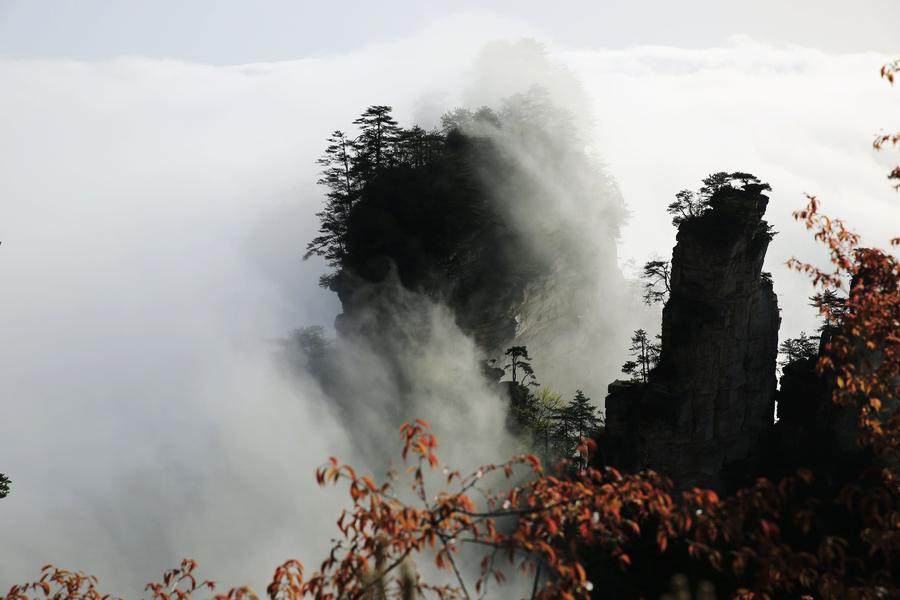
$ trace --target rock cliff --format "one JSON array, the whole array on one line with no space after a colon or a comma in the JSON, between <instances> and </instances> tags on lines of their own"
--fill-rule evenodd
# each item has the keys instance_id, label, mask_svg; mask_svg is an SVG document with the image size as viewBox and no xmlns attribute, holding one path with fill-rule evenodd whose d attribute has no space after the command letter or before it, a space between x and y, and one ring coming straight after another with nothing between
<instances>
[{"instance_id":1,"label":"rock cliff","mask_svg":"<svg viewBox=\"0 0 900 600\"><path fill-rule=\"evenodd\" d=\"M613 463L631 469L652 468L671 476L678 486L699 485L722 488L726 469L752 459L774 420L776 382L775 367L780 316L771 281L761 270L771 233L763 218L768 200L761 185L750 184L738 189L727 185L714 193L704 214L684 220L679 228L671 266L671 294L663 309L662 344L659 364L645 384L616 382L610 386L606 402L608 459Z\"/></svg>"}]
</instances>

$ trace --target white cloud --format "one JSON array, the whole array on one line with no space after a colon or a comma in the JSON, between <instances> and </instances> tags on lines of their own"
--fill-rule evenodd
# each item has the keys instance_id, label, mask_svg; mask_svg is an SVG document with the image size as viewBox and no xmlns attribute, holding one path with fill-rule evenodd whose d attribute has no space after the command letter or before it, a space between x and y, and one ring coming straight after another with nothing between
<instances>
[{"instance_id":1,"label":"white cloud","mask_svg":"<svg viewBox=\"0 0 900 600\"><path fill-rule=\"evenodd\" d=\"M675 232L664 209L677 190L697 187L701 178L716 170L741 170L756 174L773 186L767 217L779 233L770 247L765 268L772 270L783 313L782 337L817 327L814 310L805 305L810 289L806 279L783 266L790 256L820 261L826 255L801 225L792 220L791 212L805 205L804 192L819 196L826 214L845 219L851 227L863 234L864 243L885 247L900 223L900 199L885 179L892 156L873 152L870 141L879 129L895 127L900 95L877 77L886 57L872 54L833 55L794 46L770 46L740 38L733 46L700 50L655 47L561 54L561 58L582 78L597 115L596 147L619 182L633 216L620 244L620 258L640 263L653 253L670 257Z\"/></svg>"},{"instance_id":2,"label":"white cloud","mask_svg":"<svg viewBox=\"0 0 900 600\"><path fill-rule=\"evenodd\" d=\"M334 498L313 488L312 467L330 453L349 454L339 426L315 407L315 389L294 390L269 364L270 341L298 324L328 323L336 310L335 300L315 286L320 264L300 262L303 246L315 228L315 160L325 136L370 103L393 103L402 121L458 102L477 49L500 30L513 37L533 32L513 23L471 17L448 20L412 38L350 54L291 62L220 67L133 58L96 63L0 60L0 272L4 288L0 301L0 401L6 425L0 440L0 469L14 479L13 493L0 504L0 586L29 577L46 560L95 572L117 593L135 594L142 583L187 554L202 560L211 576L262 587L265 569L295 553L318 550L327 540ZM773 183L770 217L780 231L769 257L789 329L812 328L805 281L776 267L790 255L812 256L816 251L788 213L802 203L801 191L819 192L829 213L844 217L876 244L896 233L898 200L883 178L888 164L870 151L871 134L892 121L899 95L877 80L878 55L833 56L798 48L741 44L707 51L658 48L558 54L581 77L596 109L596 144L635 214L623 237L622 258L668 253L674 236L663 208L673 193L717 169L749 170Z\"/></svg>"}]
</instances>

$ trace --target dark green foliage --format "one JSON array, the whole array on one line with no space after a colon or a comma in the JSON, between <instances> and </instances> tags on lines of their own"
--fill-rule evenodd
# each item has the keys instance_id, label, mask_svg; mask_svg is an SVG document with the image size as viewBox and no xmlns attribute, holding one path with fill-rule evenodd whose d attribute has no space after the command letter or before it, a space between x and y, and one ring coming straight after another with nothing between
<instances>
[{"instance_id":1,"label":"dark green foliage","mask_svg":"<svg viewBox=\"0 0 900 600\"><path fill-rule=\"evenodd\" d=\"M716 172L703 179L702 184L698 191L682 190L676 194L675 200L667 206L667 212L673 216L672 222L676 227L686 220L701 216L710 208L710 202L713 196L720 190L728 187L737 189L735 184L739 183L743 190L758 188L759 191L772 189L769 185L760 181L757 177L747 173L739 172ZM775 233L769 229L765 233L771 237Z\"/></svg>"},{"instance_id":2,"label":"dark green foliage","mask_svg":"<svg viewBox=\"0 0 900 600\"><path fill-rule=\"evenodd\" d=\"M355 208L348 223L347 254L340 267L366 280L381 281L392 265L406 288L415 289L429 286L431 278L451 273L460 273L463 278L472 270L467 267L468 253L484 245L493 246L482 254L497 265L483 265L503 277L511 272L502 268L509 259L507 254L522 245L505 236L501 223L477 177L477 165L487 163L481 157L483 150L477 141L451 135L433 162L417 167L400 164L384 170L377 178L366 184L360 203ZM438 265L444 273L435 271ZM509 247L501 243L509 240Z\"/></svg>"},{"instance_id":3,"label":"dark green foliage","mask_svg":"<svg viewBox=\"0 0 900 600\"><path fill-rule=\"evenodd\" d=\"M782 369L789 364L799 360L815 358L818 354L819 337L815 336L807 336L806 332L802 332L798 338L789 338L783 341L779 346L779 353L781 357L778 363Z\"/></svg>"},{"instance_id":4,"label":"dark green foliage","mask_svg":"<svg viewBox=\"0 0 900 600\"><path fill-rule=\"evenodd\" d=\"M659 342L652 342L647 333L644 329L637 329L631 339L631 345L628 350L633 359L625 362L622 367L622 372L631 376L632 380L638 382L646 382L650 372L657 364L661 347Z\"/></svg>"},{"instance_id":5,"label":"dark green foliage","mask_svg":"<svg viewBox=\"0 0 900 600\"><path fill-rule=\"evenodd\" d=\"M644 290L643 300L647 305L651 305L655 303L665 303L671 290L670 287L670 265L669 261L653 260L644 264L641 276Z\"/></svg>"},{"instance_id":6,"label":"dark green foliage","mask_svg":"<svg viewBox=\"0 0 900 600\"><path fill-rule=\"evenodd\" d=\"M400 131L398 124L391 115L392 107L383 105L373 105L366 109L352 124L359 126L360 134L355 142L358 151L357 156L360 178L364 181L370 180L372 176L389 163L396 163L398 151L397 144Z\"/></svg>"},{"instance_id":7,"label":"dark green foliage","mask_svg":"<svg viewBox=\"0 0 900 600\"><path fill-rule=\"evenodd\" d=\"M338 266L346 257L346 246L345 242L350 213L359 196L360 188L356 142L350 139L341 131L336 131L328 139L328 145L323 156L317 162L323 169L318 183L327 187L325 206L317 215L320 221L320 234L308 244L304 259L316 254L322 256L333 266Z\"/></svg>"},{"instance_id":8,"label":"dark green foliage","mask_svg":"<svg viewBox=\"0 0 900 600\"><path fill-rule=\"evenodd\" d=\"M562 440L559 419L565 405L560 395L548 388L544 387L533 393L529 393L528 399L529 407L526 425L532 435L532 443L543 455L545 459L549 459L559 452Z\"/></svg>"},{"instance_id":9,"label":"dark green foliage","mask_svg":"<svg viewBox=\"0 0 900 600\"><path fill-rule=\"evenodd\" d=\"M591 436L599 429L602 424L602 417L597 414L597 408L591 403L591 399L583 394L583 390L576 390L575 397L565 410L566 420L569 425L569 432L579 439Z\"/></svg>"},{"instance_id":10,"label":"dark green foliage","mask_svg":"<svg viewBox=\"0 0 900 600\"><path fill-rule=\"evenodd\" d=\"M560 395L546 386L536 390L528 388L538 386L533 368L530 363L531 359L525 346L512 346L505 351L508 361L504 370L510 372L511 381L507 382L510 399L510 417L514 425L513 430L520 433L530 433L532 445L546 459L571 458L582 438L595 436L602 425L602 417L590 400L581 390L577 390L573 401L565 402Z\"/></svg>"},{"instance_id":11,"label":"dark green foliage","mask_svg":"<svg viewBox=\"0 0 900 600\"><path fill-rule=\"evenodd\" d=\"M598 414L596 406L591 403L591 399L583 394L583 390L577 390L574 399L558 411L556 415L557 424L555 436L562 455L568 457L573 455L577 446L582 439L596 436L602 425L602 416Z\"/></svg>"},{"instance_id":12,"label":"dark green foliage","mask_svg":"<svg viewBox=\"0 0 900 600\"><path fill-rule=\"evenodd\" d=\"M4 474L0 472L0 498L5 498L9 494L10 490L11 480Z\"/></svg>"},{"instance_id":13,"label":"dark green foliage","mask_svg":"<svg viewBox=\"0 0 900 600\"><path fill-rule=\"evenodd\" d=\"M520 384L514 384L511 390L511 416L516 424L515 431L530 434L531 444L544 460L553 462L561 458L571 458L575 455L577 447L582 439L596 436L603 425L603 418L591 401L581 390L577 391L573 401L565 402L559 394L546 387L533 391Z\"/></svg>"},{"instance_id":14,"label":"dark green foliage","mask_svg":"<svg viewBox=\"0 0 900 600\"><path fill-rule=\"evenodd\" d=\"M574 399L567 403L562 401L561 396L543 387L537 394L532 395L532 401L535 406L530 427L538 446L543 452L546 458L572 458L582 439L596 436L602 425L602 417L590 400L581 390L577 390Z\"/></svg>"},{"instance_id":15,"label":"dark green foliage","mask_svg":"<svg viewBox=\"0 0 900 600\"><path fill-rule=\"evenodd\" d=\"M568 193L590 207L594 194L617 199L618 191L585 154L567 115L552 105L543 89L536 88L506 99L498 112L489 108L452 110L442 117L442 130L428 132L417 126L402 128L395 122L387 105L370 106L354 123L359 129L355 137L337 130L330 138L321 160L322 174L319 181L326 189L324 208L319 213L319 235L307 245L306 257L322 256L335 271L323 277L322 284L340 293L346 276L379 283L393 270L407 289L428 292L455 308L463 329L467 317L485 309L487 295L496 303L497 294L513 294L547 267L547 262L584 260L584 246L572 243L571 222L550 208L539 219L526 219L522 216L541 209L542 195L558 193L512 147L534 149L540 157L542 168L573 184ZM603 224L614 231L621 216L612 204Z\"/></svg>"},{"instance_id":16,"label":"dark green foliage","mask_svg":"<svg viewBox=\"0 0 900 600\"><path fill-rule=\"evenodd\" d=\"M470 280L474 271L468 267L473 255L478 255L482 273L493 273L493 285L512 288L517 280L527 278L533 261L525 238L506 224L486 184L486 173L496 182L509 177L512 168L489 139L463 133L463 129L496 124L499 118L489 108L472 112L461 108L443 116L443 132L427 132L416 126L409 129L400 128L390 115L389 106L371 106L354 123L360 127L360 134L352 139L342 132L334 132L319 163L324 168L319 183L327 188L324 209L319 213L320 233L307 247L306 257L320 254L336 271L322 278L324 287L340 288L337 279L342 271L369 281L381 281L393 267L407 289L428 287L432 278L455 274L454 280L463 282L454 292L477 301L469 291L483 287L484 281Z\"/></svg>"},{"instance_id":17,"label":"dark green foliage","mask_svg":"<svg viewBox=\"0 0 900 600\"><path fill-rule=\"evenodd\" d=\"M316 214L320 221L319 235L308 244L305 258L315 255L324 257L329 265L338 270L346 266L352 251L351 231L355 220L354 213L358 204L372 192L372 187L382 178L390 179L390 184L396 184L397 172L406 173L413 170L424 176L428 166L440 159L446 143L444 136L435 132L429 133L418 127L401 129L391 115L391 107L382 105L369 106L353 123L360 129L357 137L350 137L342 131L335 131L328 139L324 154L317 162L322 168L319 183L327 189L323 210ZM322 284L328 286L333 281L334 273L323 277Z\"/></svg>"}]
</instances>

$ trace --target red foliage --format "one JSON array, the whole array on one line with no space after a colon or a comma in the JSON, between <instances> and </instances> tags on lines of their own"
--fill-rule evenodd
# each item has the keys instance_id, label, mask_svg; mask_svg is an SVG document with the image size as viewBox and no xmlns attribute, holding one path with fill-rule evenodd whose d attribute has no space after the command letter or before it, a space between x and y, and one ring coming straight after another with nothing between
<instances>
[{"instance_id":1,"label":"red foliage","mask_svg":"<svg viewBox=\"0 0 900 600\"><path fill-rule=\"evenodd\" d=\"M41 597L56 600L107 600L111 597L107 594L102 595L96 590L97 578L80 572L75 572L59 569L51 565L45 565L41 570L43 575L36 581L20 585L12 585L4 600L27 600Z\"/></svg>"},{"instance_id":2,"label":"red foliage","mask_svg":"<svg viewBox=\"0 0 900 600\"><path fill-rule=\"evenodd\" d=\"M875 139L872 145L879 150L885 145L900 146L900 132L895 133L879 134ZM900 71L900 58L882 66L880 75L892 85L894 84L895 77ZM894 187L900 191L900 166L897 166L889 173L888 178L894 180L898 180Z\"/></svg>"}]
</instances>

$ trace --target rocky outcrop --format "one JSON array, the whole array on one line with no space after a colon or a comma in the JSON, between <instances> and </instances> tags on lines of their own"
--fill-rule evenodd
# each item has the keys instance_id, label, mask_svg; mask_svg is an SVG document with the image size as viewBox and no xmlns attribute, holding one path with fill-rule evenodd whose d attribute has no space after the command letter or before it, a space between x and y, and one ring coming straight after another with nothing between
<instances>
[{"instance_id":1,"label":"rocky outcrop","mask_svg":"<svg viewBox=\"0 0 900 600\"><path fill-rule=\"evenodd\" d=\"M761 185L750 184L738 189L728 186L719 189L709 201L709 209L702 215L685 220L680 226L671 266L671 295L663 309L662 344L659 364L645 384L616 382L610 386L607 401L607 452L612 463L631 469L652 468L671 476L678 486L702 485L721 489L725 470L753 458L774 420L776 382L775 366L780 318L771 280L760 272L771 235L763 217L768 200Z\"/></svg>"},{"instance_id":2,"label":"rocky outcrop","mask_svg":"<svg viewBox=\"0 0 900 600\"><path fill-rule=\"evenodd\" d=\"M528 345L541 381L569 397L579 388L596 395L617 370L611 340L623 339L625 324L615 316L631 299L616 259L616 238L622 217L620 191L584 153L583 146L552 128L544 131L540 118L527 118L508 130L494 126L480 131L448 133L441 159L423 168L386 168L364 187L349 216L339 269L326 281L338 295L343 311L335 323L340 336L361 338L378 347L380 355L391 355L379 338L413 330L409 324L416 321L396 299L402 289L447 309L461 332L472 340L483 359L498 358L512 345Z\"/></svg>"}]
</instances>

